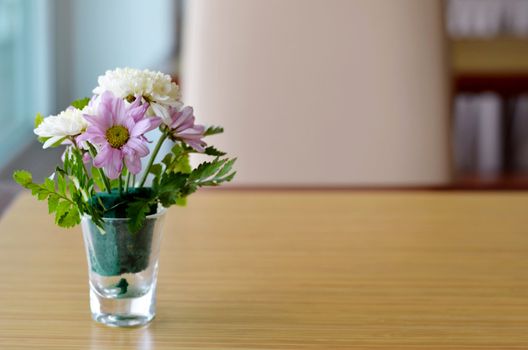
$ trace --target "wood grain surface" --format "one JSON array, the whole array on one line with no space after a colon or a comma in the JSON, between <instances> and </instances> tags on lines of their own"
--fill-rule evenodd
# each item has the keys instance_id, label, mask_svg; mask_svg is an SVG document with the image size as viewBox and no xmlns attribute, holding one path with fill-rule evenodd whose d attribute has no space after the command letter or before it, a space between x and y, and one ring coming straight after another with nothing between
<instances>
[{"instance_id":1,"label":"wood grain surface","mask_svg":"<svg viewBox=\"0 0 528 350\"><path fill-rule=\"evenodd\" d=\"M160 267L157 318L147 328L113 329L94 323L89 314L87 268L80 229L65 230L55 227L43 204L24 194L19 197L0 222L0 349L372 349L527 349L528 343L528 195L519 193L401 192L252 192L210 191L196 194L185 208L171 208L165 228Z\"/></svg>"}]
</instances>

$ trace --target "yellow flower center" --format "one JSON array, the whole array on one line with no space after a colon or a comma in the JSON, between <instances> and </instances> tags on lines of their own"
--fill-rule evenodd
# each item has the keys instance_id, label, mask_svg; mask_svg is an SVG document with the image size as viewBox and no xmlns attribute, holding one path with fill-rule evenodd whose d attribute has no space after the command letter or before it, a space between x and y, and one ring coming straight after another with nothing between
<instances>
[{"instance_id":1,"label":"yellow flower center","mask_svg":"<svg viewBox=\"0 0 528 350\"><path fill-rule=\"evenodd\" d=\"M119 125L117 125L109 128L106 132L106 138L109 144L114 148L121 148L128 141L129 137L129 132L127 128L123 126Z\"/></svg>"}]
</instances>

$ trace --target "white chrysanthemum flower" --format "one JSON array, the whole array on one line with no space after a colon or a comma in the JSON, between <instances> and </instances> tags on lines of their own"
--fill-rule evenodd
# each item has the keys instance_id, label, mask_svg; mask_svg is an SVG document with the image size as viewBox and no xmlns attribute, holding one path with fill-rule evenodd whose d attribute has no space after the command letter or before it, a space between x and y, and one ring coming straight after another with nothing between
<instances>
[{"instance_id":1,"label":"white chrysanthemum flower","mask_svg":"<svg viewBox=\"0 0 528 350\"><path fill-rule=\"evenodd\" d=\"M71 107L55 116L49 116L42 121L34 131L35 134L41 137L49 138L43 143L43 148L47 148L67 136L74 136L80 134L86 130L88 124L83 117L83 114L88 107L88 106L81 110Z\"/></svg>"},{"instance_id":2,"label":"white chrysanthemum flower","mask_svg":"<svg viewBox=\"0 0 528 350\"><path fill-rule=\"evenodd\" d=\"M131 102L135 96L141 95L150 105L150 112L162 118L166 124L170 124L171 120L168 110L169 107L179 107L182 105L180 101L180 91L178 85L172 82L171 76L162 73L148 70L141 70L129 68L118 68L112 71L106 71L105 75L99 76L98 81L99 86L93 90L93 94L100 95L106 91L112 92L114 96L126 99Z\"/></svg>"}]
</instances>

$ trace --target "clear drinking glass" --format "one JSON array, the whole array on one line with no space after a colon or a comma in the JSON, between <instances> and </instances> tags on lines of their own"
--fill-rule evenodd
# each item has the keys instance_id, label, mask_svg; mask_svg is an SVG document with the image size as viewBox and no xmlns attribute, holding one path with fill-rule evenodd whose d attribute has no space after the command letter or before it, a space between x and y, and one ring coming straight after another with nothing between
<instances>
[{"instance_id":1,"label":"clear drinking glass","mask_svg":"<svg viewBox=\"0 0 528 350\"><path fill-rule=\"evenodd\" d=\"M158 267L158 262L163 223L166 210L161 207L157 213L147 217L143 226L139 232L135 233L130 232L128 228L129 218L104 218L104 233L97 227L88 215L82 218L82 228L88 262L90 293L90 306L93 320L109 326L124 327L138 326L146 324L154 318L156 310L156 287Z\"/></svg>"}]
</instances>

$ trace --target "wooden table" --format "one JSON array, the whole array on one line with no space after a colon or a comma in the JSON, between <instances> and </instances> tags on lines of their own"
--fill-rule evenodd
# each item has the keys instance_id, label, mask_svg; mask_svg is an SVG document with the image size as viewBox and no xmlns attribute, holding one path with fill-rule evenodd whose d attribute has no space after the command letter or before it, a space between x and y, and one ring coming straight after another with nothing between
<instances>
[{"instance_id":1,"label":"wooden table","mask_svg":"<svg viewBox=\"0 0 528 350\"><path fill-rule=\"evenodd\" d=\"M43 204L26 195L21 195L0 222L0 349L131 349L135 348L170 349L186 348L207 349L355 349L528 349L528 194L512 193L400 192L264 192L209 191L194 195L187 208L172 208L169 213L162 249L158 296L158 317L147 328L113 329L94 323L89 317L87 270L80 229L66 230L55 227Z\"/></svg>"}]
</instances>

